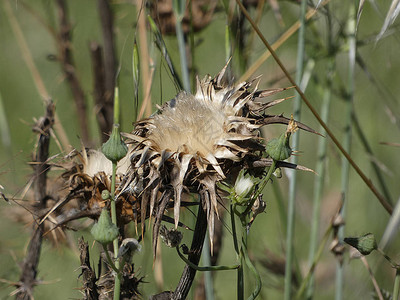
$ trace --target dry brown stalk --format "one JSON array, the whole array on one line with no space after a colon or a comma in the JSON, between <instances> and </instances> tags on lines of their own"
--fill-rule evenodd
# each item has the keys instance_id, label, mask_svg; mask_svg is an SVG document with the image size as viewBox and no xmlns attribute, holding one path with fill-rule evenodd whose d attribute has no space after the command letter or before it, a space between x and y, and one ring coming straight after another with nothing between
<instances>
[{"instance_id":1,"label":"dry brown stalk","mask_svg":"<svg viewBox=\"0 0 400 300\"><path fill-rule=\"evenodd\" d=\"M103 38L103 45L104 53L103 57L104 77L104 83L105 89L103 97L104 97L104 104L108 107L113 103L117 69L117 61L115 52L114 37L113 15L108 0L98 0L98 7L101 23ZM105 132L107 133L110 131L112 126L113 110L107 109L107 126L109 126L109 130Z\"/></svg>"},{"instance_id":2,"label":"dry brown stalk","mask_svg":"<svg viewBox=\"0 0 400 300\"><path fill-rule=\"evenodd\" d=\"M33 186L34 190L34 197L37 204L36 210L39 211L46 207L46 201L47 197L46 193L47 179L47 173L49 169L49 166L46 162L49 156L50 130L54 122L54 113L55 107L53 102L49 101L46 108L45 116L39 119L39 120L33 129L36 132L40 133L37 150L34 160L38 164L33 164L34 172L34 182ZM34 287L38 282L36 278L37 274L37 269L40 257L43 230L44 226L43 222L39 226L35 221L34 225L34 229L28 248L27 253L22 265L22 271L20 279L17 285L18 287L16 297L17 300L33 299L33 291Z\"/></svg>"},{"instance_id":3,"label":"dry brown stalk","mask_svg":"<svg viewBox=\"0 0 400 300\"><path fill-rule=\"evenodd\" d=\"M71 33L70 35L71 25L68 19L68 13L65 0L57 0L58 10L60 25L60 31L58 37L59 58L63 71L70 86L72 94L74 99L80 126L81 138L86 146L89 142L89 131L87 119L85 95L82 87L76 73L71 50Z\"/></svg>"},{"instance_id":4,"label":"dry brown stalk","mask_svg":"<svg viewBox=\"0 0 400 300\"><path fill-rule=\"evenodd\" d=\"M95 103L95 109L97 120L99 126L101 137L103 143L107 141L109 137L108 134L111 130L113 122L113 103L106 94L106 89L105 76L104 65L102 55L102 49L100 45L93 41L90 45L90 49L92 61L94 81L93 95Z\"/></svg>"}]
</instances>

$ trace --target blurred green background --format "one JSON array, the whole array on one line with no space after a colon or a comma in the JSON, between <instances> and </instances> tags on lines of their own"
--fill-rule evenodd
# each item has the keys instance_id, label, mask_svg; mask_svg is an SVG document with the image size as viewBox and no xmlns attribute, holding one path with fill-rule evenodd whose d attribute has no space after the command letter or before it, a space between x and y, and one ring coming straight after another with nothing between
<instances>
[{"instance_id":1,"label":"blurred green background","mask_svg":"<svg viewBox=\"0 0 400 300\"><path fill-rule=\"evenodd\" d=\"M31 160L36 138L31 129L34 120L43 114L44 106L10 25L10 18L2 1L0 5L0 80L1 110L0 183L11 202L0 201L0 278L13 282L18 280L20 271L18 264L22 261L29 239L31 225L14 222L10 212L17 204L12 199L19 201L20 193L32 174L32 169L26 164ZM376 177L371 167L371 161L378 162L394 203L400 194L398 147L380 144L383 142L399 142L399 107L400 37L396 21L380 41L375 39L381 28L390 3L365 2L358 26L357 36L359 56L365 64L365 69L356 64L355 77L354 112L375 156L367 154L357 134L353 131L351 156L376 185ZM335 73L328 125L341 141L343 137L345 103L343 99L343 88L347 88L349 64L347 39L343 34L351 1L330 1L328 13L323 7L306 26L306 62L313 58L315 65L305 93L316 109L320 109L326 80L328 55L326 45L330 38L334 45ZM46 87L54 102L62 124L73 147L80 148L80 137L75 108L71 93L58 62L51 58L57 55L56 43L40 20L45 20L52 28L57 29L57 16L54 1L47 0L25 1L3 1L9 3L25 38L35 64ZM101 30L96 1L68 0L67 4L72 27L72 49L77 73L84 89L88 107L88 117L93 146L100 147L100 138L93 106L93 81L89 47L91 41L102 42ZM76 247L54 246L46 241L43 246L38 276L44 283L35 288L35 299L80 299L79 258L76 246L77 238L83 234L92 246L91 238L85 230L71 234L71 242ZM136 31L137 14L136 3L119 0L110 2L114 15L117 56L120 66L119 85L122 108L122 131L130 131L137 112L135 103L132 73L132 52ZM345 235L358 235L368 232L374 233L379 241L390 217L355 172L350 169ZM225 29L227 18L221 1L210 24L194 36L195 45L193 62L198 76L215 75L225 64ZM254 258L265 258L267 249L284 258L286 228L278 213L278 205L270 184L264 192L268 210L254 222L249 239L250 252ZM299 172L296 200L295 253L303 274L307 269L314 180L317 175L309 172ZM341 155L328 137L327 167L320 217L320 237L336 212L341 196ZM266 39L272 43L299 18L299 4L295 1L267 1L262 10L259 26ZM371 297L372 285L367 271L359 260L349 260L347 252L344 260L345 272L344 299L359 299ZM149 55L154 59L155 74L151 92L153 105L164 103L174 97L177 91L149 31ZM316 271L315 299L333 299L335 284L335 258L326 247ZM143 251L134 260L139 277L144 276L145 283L140 286L144 299L156 292L153 275L150 236L146 238ZM173 250L163 247L164 290L174 289L184 265ZM251 77L261 75L260 88L291 86L275 62L270 58ZM314 170L317 159L317 144L323 137L301 132L298 163ZM392 291L395 271L375 253L367 257L381 288ZM282 298L283 278L275 275L256 263L263 280L262 299L278 299ZM231 299L235 298L236 273L226 271L215 274L216 299ZM295 33L276 51L291 73L295 73L297 38ZM219 264L231 264L235 259L231 238L226 231ZM180 74L178 45L175 36L164 36L171 57ZM249 65L267 51L256 35L249 49ZM272 113L289 115L293 112L293 101L289 100L272 108ZM319 131L319 124L303 104L301 121ZM266 139L276 136L284 130L283 125L269 126L263 134ZM243 71L239 66L241 59L235 50L232 63L235 78L239 78ZM274 182L280 186L283 198L287 199L288 179L284 172L283 178ZM0 299L8 299L13 289L6 283L1 283ZM388 251L392 258L398 259L399 241L397 237ZM283 24L279 24L276 15L269 5L273 2L279 5ZM181 221L193 227L192 216L188 211ZM326 31L328 15L333 25L334 33ZM52 143L51 154L59 153L58 147ZM96 245L91 258L96 266ZM253 7L249 9L254 17L259 11ZM284 96L294 96L295 90L289 90ZM250 289L252 274L247 274ZM187 244L191 235L185 235Z\"/></svg>"}]
</instances>

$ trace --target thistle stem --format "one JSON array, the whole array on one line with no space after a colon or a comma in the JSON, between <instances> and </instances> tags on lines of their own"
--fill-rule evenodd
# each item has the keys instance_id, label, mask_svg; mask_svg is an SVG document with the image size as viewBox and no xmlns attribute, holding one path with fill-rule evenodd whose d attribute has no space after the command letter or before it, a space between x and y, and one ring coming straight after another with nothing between
<instances>
[{"instance_id":1,"label":"thistle stem","mask_svg":"<svg viewBox=\"0 0 400 300\"><path fill-rule=\"evenodd\" d=\"M261 290L262 283L261 282L261 278L257 270L252 263L248 255L247 250L247 233L245 230L245 232L242 239L242 243L241 252L245 262L247 266L250 270L255 275L256 279L256 286L252 293L248 299L248 300L252 300L256 299L259 294Z\"/></svg>"},{"instance_id":2,"label":"thistle stem","mask_svg":"<svg viewBox=\"0 0 400 300\"><path fill-rule=\"evenodd\" d=\"M107 260L109 263L112 269L113 269L118 275L119 271L116 267L112 259L109 254L107 247L103 244L102 244Z\"/></svg>"},{"instance_id":3,"label":"thistle stem","mask_svg":"<svg viewBox=\"0 0 400 300\"><path fill-rule=\"evenodd\" d=\"M400 268L400 265L399 265L390 258L381 248L377 248L376 250L390 263L391 267L398 269Z\"/></svg>"},{"instance_id":4,"label":"thistle stem","mask_svg":"<svg viewBox=\"0 0 400 300\"><path fill-rule=\"evenodd\" d=\"M119 300L120 298L120 289L121 285L120 274L120 265L119 261L117 257L119 248L118 242L118 238L116 238L113 242L113 246L115 262L115 267L118 271L116 272L114 290L114 300ZM116 173L117 163L113 161L112 166L112 171L111 192L111 215L112 223L116 225L117 225L116 208L115 189Z\"/></svg>"},{"instance_id":5,"label":"thistle stem","mask_svg":"<svg viewBox=\"0 0 400 300\"><path fill-rule=\"evenodd\" d=\"M196 265L199 263L202 249L203 246L207 228L207 217L201 204L205 201L204 198L205 197L201 192L200 194L201 199L198 212L196 223L189 255L188 260L192 263ZM172 299L177 300L186 299L187 296L194 279L197 270L193 268L186 264L180 280L173 294Z\"/></svg>"},{"instance_id":6,"label":"thistle stem","mask_svg":"<svg viewBox=\"0 0 400 300\"><path fill-rule=\"evenodd\" d=\"M233 270L237 269L241 266L240 265L222 266L210 266L204 267L198 266L191 262L180 252L179 247L178 245L176 248L178 254L183 261L192 268L198 271L214 271Z\"/></svg>"},{"instance_id":7,"label":"thistle stem","mask_svg":"<svg viewBox=\"0 0 400 300\"><path fill-rule=\"evenodd\" d=\"M239 248L237 238L235 219L236 209L234 208L234 204L231 202L230 206L231 224L233 238L234 248L237 255L237 257L240 262L239 268L237 270L237 299L239 300L243 300L244 298L244 293L243 266L243 261L242 256L240 251L239 253Z\"/></svg>"}]
</instances>

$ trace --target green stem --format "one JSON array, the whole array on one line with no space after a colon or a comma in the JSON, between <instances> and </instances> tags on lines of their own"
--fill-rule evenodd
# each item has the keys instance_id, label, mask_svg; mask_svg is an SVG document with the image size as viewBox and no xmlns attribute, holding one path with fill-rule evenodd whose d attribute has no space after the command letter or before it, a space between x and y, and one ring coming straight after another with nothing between
<instances>
[{"instance_id":1,"label":"green stem","mask_svg":"<svg viewBox=\"0 0 400 300\"><path fill-rule=\"evenodd\" d=\"M393 201L383 175L381 169L378 165L378 164L375 159L370 159L370 163L374 171L382 192L386 199L387 199L388 203L393 204ZM353 115L353 122L355 130L365 150L371 158L375 156L365 134L362 128L356 115Z\"/></svg>"},{"instance_id":2,"label":"green stem","mask_svg":"<svg viewBox=\"0 0 400 300\"><path fill-rule=\"evenodd\" d=\"M115 190L116 174L117 163L113 161L112 166L112 171L111 192L111 215L112 223L116 225L117 225L116 208ZM114 300L119 300L120 298L120 294L121 280L120 272L117 272L116 277L115 275L114 296ZM120 263L118 258L117 258L119 247L118 242L118 238L116 238L113 242L113 246L115 262L115 268L120 271ZM114 116L115 118L115 113Z\"/></svg>"},{"instance_id":3,"label":"green stem","mask_svg":"<svg viewBox=\"0 0 400 300\"><path fill-rule=\"evenodd\" d=\"M312 221L309 254L309 263L311 264L314 259L317 246L320 224L320 209L322 196L325 177L325 171L327 148L327 139L320 139L318 146L318 159L316 167L316 173L320 175L315 177L314 186L313 204ZM330 104L331 99L332 81L335 63L334 57L330 57L328 64L327 77L327 87L324 91L323 101L321 111L321 118L326 122L328 121ZM314 279L312 275L310 282L307 292L307 298L311 300L314 290ZM325 130L321 126L320 133L325 136Z\"/></svg>"},{"instance_id":4,"label":"green stem","mask_svg":"<svg viewBox=\"0 0 400 300\"><path fill-rule=\"evenodd\" d=\"M244 294L243 273L243 264L241 252L240 253L237 238L237 234L235 220L236 209L235 208L231 200L230 209L231 225L233 238L234 248L237 255L237 257L240 262L239 268L237 270L237 299L239 300L243 300L244 298Z\"/></svg>"},{"instance_id":5,"label":"green stem","mask_svg":"<svg viewBox=\"0 0 400 300\"><path fill-rule=\"evenodd\" d=\"M189 261L180 251L178 246L176 249L178 254L183 261L192 268L198 271L214 271L233 270L238 269L240 266L241 265L223 266L210 266L204 267L198 266Z\"/></svg>"},{"instance_id":6,"label":"green stem","mask_svg":"<svg viewBox=\"0 0 400 300\"><path fill-rule=\"evenodd\" d=\"M185 40L182 27L182 23L183 15L185 7L185 2L187 1L181 0L173 0L173 8L176 19L175 26L179 49L181 67L183 82L184 87L185 91L190 92L190 80L187 61Z\"/></svg>"},{"instance_id":7,"label":"green stem","mask_svg":"<svg viewBox=\"0 0 400 300\"><path fill-rule=\"evenodd\" d=\"M312 278L312 273L313 275L316 266L321 257L323 251L325 246L328 241L330 234L332 230L332 226L329 226L329 227L326 231L317 251L316 255L314 257L313 262L306 276L303 280L299 289L296 295L296 299L301 299L304 292L309 283Z\"/></svg>"},{"instance_id":8,"label":"green stem","mask_svg":"<svg viewBox=\"0 0 400 300\"><path fill-rule=\"evenodd\" d=\"M394 285L393 292L393 300L398 300L400 285L400 268L396 268L396 273Z\"/></svg>"},{"instance_id":9,"label":"green stem","mask_svg":"<svg viewBox=\"0 0 400 300\"><path fill-rule=\"evenodd\" d=\"M352 129L353 109L354 87L356 46L356 10L355 3L351 3L350 7L348 25L349 61L348 82L348 92L345 101L346 101L345 122L343 147L346 152L350 154L352 138L352 134L351 127ZM342 196L343 206L340 212L343 219L345 219L349 180L349 172L350 166L349 161L342 157L342 172L341 176ZM336 286L335 299L339 300L343 299L344 271L342 262L337 262L336 271ZM344 237L344 226L341 226L338 231L338 235L339 241L342 241Z\"/></svg>"},{"instance_id":10,"label":"green stem","mask_svg":"<svg viewBox=\"0 0 400 300\"><path fill-rule=\"evenodd\" d=\"M119 124L120 107L119 104L119 91L118 87L116 87L114 93L114 124Z\"/></svg>"},{"instance_id":11,"label":"green stem","mask_svg":"<svg viewBox=\"0 0 400 300\"><path fill-rule=\"evenodd\" d=\"M285 274L284 297L285 300L291 299L292 287L292 275L294 251L294 234L295 212L295 203L297 184L297 177L296 172L293 171L289 187L288 212L287 234L286 239L286 255ZM307 5L307 0L302 0L300 8L300 26L298 40L296 71L296 82L299 86L303 76L304 61L305 43L305 26L306 28L305 17ZM301 101L300 95L297 93L294 101L294 116L295 120L300 121ZM299 141L299 132L293 134L293 144L291 148L298 149ZM290 161L295 164L297 163L297 156L293 156Z\"/></svg>"},{"instance_id":12,"label":"green stem","mask_svg":"<svg viewBox=\"0 0 400 300\"><path fill-rule=\"evenodd\" d=\"M103 244L102 244L107 260L109 263L112 269L118 274L120 272L115 265L112 259L109 254L107 247Z\"/></svg>"},{"instance_id":13,"label":"green stem","mask_svg":"<svg viewBox=\"0 0 400 300\"><path fill-rule=\"evenodd\" d=\"M381 248L377 248L377 251L390 263L391 267L396 268L396 269L399 268L399 265L388 256Z\"/></svg>"},{"instance_id":14,"label":"green stem","mask_svg":"<svg viewBox=\"0 0 400 300\"><path fill-rule=\"evenodd\" d=\"M252 293L248 298L247 300L254 300L259 294L261 290L262 283L261 282L261 278L257 270L252 263L248 255L247 250L247 246L246 239L244 236L242 240L242 245L241 252L247 266L254 275L255 275L256 279L256 286ZM246 233L245 234L247 237Z\"/></svg>"}]
</instances>

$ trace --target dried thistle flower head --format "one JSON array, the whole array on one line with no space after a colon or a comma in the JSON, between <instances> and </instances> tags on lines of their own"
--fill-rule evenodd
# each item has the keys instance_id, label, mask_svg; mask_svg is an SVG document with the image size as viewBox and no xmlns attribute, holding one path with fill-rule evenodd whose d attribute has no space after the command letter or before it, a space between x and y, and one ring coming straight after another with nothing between
<instances>
[{"instance_id":1,"label":"dried thistle flower head","mask_svg":"<svg viewBox=\"0 0 400 300\"><path fill-rule=\"evenodd\" d=\"M176 247L181 243L183 236L183 234L179 231L172 228L173 229L168 229L166 226L162 225L160 229L160 236L162 240L167 246L172 248Z\"/></svg>"},{"instance_id":2,"label":"dried thistle flower head","mask_svg":"<svg viewBox=\"0 0 400 300\"><path fill-rule=\"evenodd\" d=\"M130 153L131 161L131 168L120 194L133 189L138 177L143 180L143 190L140 195L142 215L152 215L156 216L153 232L157 237L163 212L173 193L174 217L176 228L178 224L182 195L187 192L198 193L201 198L201 205L206 210L211 241L213 239L214 219L217 212L217 192L216 184L228 176L235 181L238 170L243 169L247 162L261 159L265 149L259 136L259 128L266 124L279 123L288 124L290 120L281 115L275 116L264 114L265 109L283 100L277 100L266 103L255 101L279 92L284 89L263 90L259 91L252 87L254 81L235 84L224 84L223 79L226 67L214 78L207 76L202 80L197 80L197 92L193 95L186 92L179 93L175 98L168 102L150 117L137 123L133 132L125 135L128 143L134 144ZM153 242L157 244L157 239L153 237ZM297 125L292 123L292 127Z\"/></svg>"}]
</instances>

